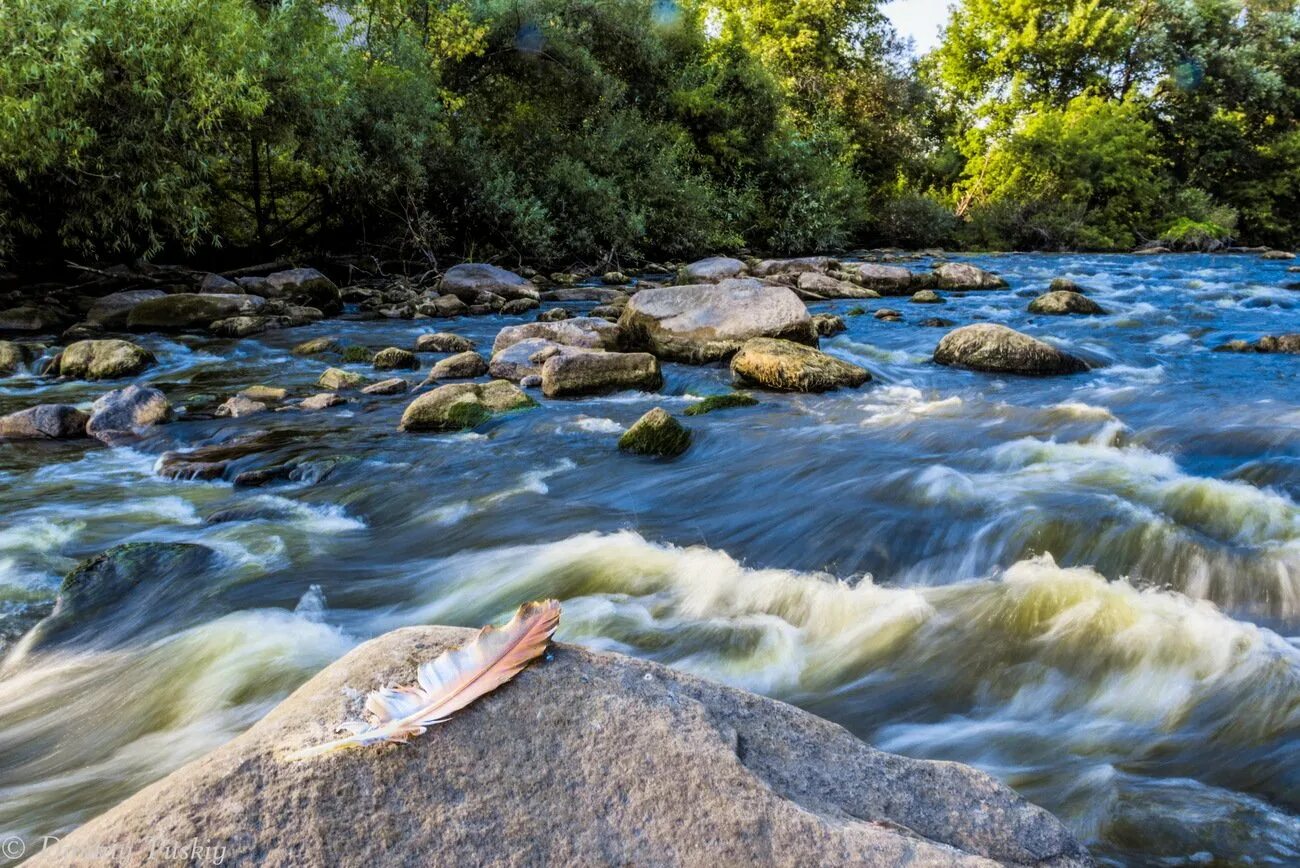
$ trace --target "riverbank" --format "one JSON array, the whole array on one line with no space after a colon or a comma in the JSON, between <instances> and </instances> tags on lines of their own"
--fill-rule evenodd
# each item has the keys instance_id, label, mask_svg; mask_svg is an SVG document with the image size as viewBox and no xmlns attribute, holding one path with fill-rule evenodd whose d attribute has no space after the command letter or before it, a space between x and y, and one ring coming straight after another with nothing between
<instances>
[{"instance_id":1,"label":"riverbank","mask_svg":"<svg viewBox=\"0 0 1300 868\"><path fill-rule=\"evenodd\" d=\"M687 293L657 287L673 275L539 287L537 309L436 318L388 318L382 288L343 301L343 314L235 338L199 326L169 333L108 329L93 339L129 341L153 358L139 373L103 381L41 373L68 344L57 332L16 341L44 345L0 383L0 415L47 403L88 413L96 400L134 384L162 392L173 415L122 440L19 440L0 445L0 477L11 521L0 537L4 611L38 618L78 562L133 542L203 546L202 562L166 561L114 603L32 645L0 679L0 752L6 789L0 831L61 835L253 725L297 686L361 641L404 625L493 621L525 599L554 595L566 600L561 639L646 658L797 704L894 753L973 764L1051 810L1106 863L1200 857L1284 859L1297 843L1293 705L1298 683L1294 541L1299 537L1294 359L1260 340L1298 332L1290 262L1249 256L1055 256L949 257L995 275L983 289L943 288L933 258L905 263L907 295L869 295L860 262L817 260L815 268ZM973 326L1004 326L1083 363L1087 369L1036 378L934 362L945 336ZM730 323L776 325L779 354L763 343L728 358L737 335L693 334L705 307L679 320L680 297L755 298L780 300ZM657 408L690 434L685 451L671 461L620 451L619 437ZM451 384L463 431L399 430L412 403ZM476 370L466 351L511 377L530 404L500 411L484 392L496 373L421 385L435 369ZM591 392L561 393L588 380L592 350L629 365L599 371L628 378ZM1054 292L1081 294L1102 312L1038 313L1029 308ZM604 343L626 314L638 346ZM1240 340L1251 352L1213 352Z\"/></svg>"}]
</instances>

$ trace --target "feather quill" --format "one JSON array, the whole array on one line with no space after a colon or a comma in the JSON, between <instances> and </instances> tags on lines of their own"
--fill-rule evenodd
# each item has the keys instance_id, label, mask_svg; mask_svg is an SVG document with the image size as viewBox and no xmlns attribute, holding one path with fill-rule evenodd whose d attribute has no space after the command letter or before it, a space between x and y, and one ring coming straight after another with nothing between
<instances>
[{"instance_id":1,"label":"feather quill","mask_svg":"<svg viewBox=\"0 0 1300 868\"><path fill-rule=\"evenodd\" d=\"M376 722L348 721L339 728L352 731L348 737L301 750L290 755L289 760L301 759L337 750L387 742L404 743L515 677L523 668L542 654L558 625L561 609L557 599L524 604L504 627L485 626L471 642L461 648L450 650L418 667L417 684L377 690L368 695L365 708Z\"/></svg>"}]
</instances>

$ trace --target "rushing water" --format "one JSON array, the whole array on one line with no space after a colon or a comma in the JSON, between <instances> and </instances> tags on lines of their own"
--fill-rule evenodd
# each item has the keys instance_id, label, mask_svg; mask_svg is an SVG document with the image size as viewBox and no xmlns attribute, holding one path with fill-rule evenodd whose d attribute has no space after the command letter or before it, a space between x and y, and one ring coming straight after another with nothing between
<instances>
[{"instance_id":1,"label":"rushing water","mask_svg":"<svg viewBox=\"0 0 1300 868\"><path fill-rule=\"evenodd\" d=\"M126 540L200 541L221 555L212 574L161 576L167 591L77 641L10 659L0 679L0 835L60 834L247 727L315 671L366 638L405 624L482 624L526 600L555 594L566 602L560 639L646 657L800 704L892 752L967 762L991 772L1063 818L1102 860L1116 864L1295 864L1300 858L1300 540L1300 364L1296 357L1211 353L1224 340L1300 331L1285 264L1244 257L977 256L973 257L1008 278L1012 288L923 307L902 299L814 304L814 312L899 308L907 323L848 316L849 332L822 342L825 350L870 368L876 380L862 389L815 396L762 394L760 406L687 419L696 441L684 458L668 463L619 455L616 435L652 405L679 411L697 397L729 389L726 368L667 365L664 392L548 402L462 435L397 434L404 397L370 398L321 413L280 412L237 420L183 417L130 448L61 444L0 444L0 610L41 604L77 561ZM381 349L442 328L474 338L485 351L505 317L443 321L338 321L243 340L143 337L161 361L148 375L177 405L266 382L306 395L327 361L291 356L293 344L323 334ZM1003 322L1070 347L1098 366L1086 375L1036 380L942 369L928 360L944 330L916 324L929 316ZM303 460L298 480L261 489L158 477L158 455L270 428L292 433L274 454ZM1083 282L1109 313L1098 317L1032 317L1024 308L1057 275ZM0 412L43 401L88 401L107 387L21 376L0 382Z\"/></svg>"}]
</instances>

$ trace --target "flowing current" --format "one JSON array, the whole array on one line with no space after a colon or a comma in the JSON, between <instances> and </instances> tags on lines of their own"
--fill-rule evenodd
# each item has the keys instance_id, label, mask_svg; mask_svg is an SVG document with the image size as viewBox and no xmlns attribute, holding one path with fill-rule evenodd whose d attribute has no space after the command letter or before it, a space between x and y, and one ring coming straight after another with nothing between
<instances>
[{"instance_id":1,"label":"flowing current","mask_svg":"<svg viewBox=\"0 0 1300 868\"><path fill-rule=\"evenodd\" d=\"M871 369L871 385L822 395L758 394L760 405L685 419L695 443L670 463L620 455L617 434L654 405L673 411L731 387L727 368L666 365L663 391L552 402L455 436L396 433L406 397L367 397L331 411L217 419L187 413L128 448L57 442L0 445L0 627L50 603L64 574L81 560L125 541L194 541L217 551L218 565L207 573L154 575L148 606L126 607L74 641L27 652L15 641L0 676L0 837L60 835L248 727L310 675L369 637L407 624L484 624L530 599L557 595L566 605L559 639L648 658L801 705L888 751L979 766L1058 814L1105 864L1296 864L1300 859L1300 368L1297 356L1212 353L1225 340L1300 331L1300 293L1288 289L1286 265L1250 257L972 256L1010 281L1009 290L952 296L940 307L894 299L816 303L812 311L845 314L848 332L823 341L823 350ZM139 337L160 359L145 376L178 406L204 404L260 382L306 396L329 360L292 356L295 343L326 334L353 345L411 347L419 334L445 329L473 338L486 353L497 330L524 318L492 317L444 321L335 321L244 339ZM945 329L919 325L936 315L958 323L997 321L1066 346L1095 365L1087 374L1037 380L943 369L928 360ZM218 481L167 480L156 472L160 454L273 430L273 450L241 459L241 468L297 459L295 478L253 490ZM0 413L41 402L88 402L109 386L20 376L0 381ZM1058 275L1083 283L1106 316L1034 317L1025 308ZM884 306L904 313L902 324L872 318Z\"/></svg>"}]
</instances>

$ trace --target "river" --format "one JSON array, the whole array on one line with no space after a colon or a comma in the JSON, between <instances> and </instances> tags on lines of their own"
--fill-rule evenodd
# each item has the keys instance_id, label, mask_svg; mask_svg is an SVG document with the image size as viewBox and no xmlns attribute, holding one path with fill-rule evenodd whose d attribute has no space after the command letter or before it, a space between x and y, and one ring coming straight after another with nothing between
<instances>
[{"instance_id":1,"label":"river","mask_svg":"<svg viewBox=\"0 0 1300 868\"><path fill-rule=\"evenodd\" d=\"M0 445L0 613L51 601L62 576L80 560L124 541L196 541L217 550L220 566L202 575L159 575L166 590L75 642L9 658L0 677L0 835L59 835L248 727L305 679L361 641L402 625L477 624L502 617L521 601L555 595L565 602L559 639L648 658L801 705L890 752L971 763L1060 816L1105 864L1296 864L1300 851L1300 365L1295 356L1212 353L1225 340L1300 331L1299 293L1287 289L1286 264L1242 256L1005 255L968 257L1011 281L1007 291L973 292L930 307L898 299L813 303L814 313L897 308L904 323L847 315L848 332L822 341L823 350L871 369L874 383L824 395L758 394L760 405L685 419L695 443L671 463L619 454L617 434L654 405L676 412L731 385L727 369L666 364L663 391L550 402L455 436L397 433L405 396L365 398L333 410L221 419L184 415L128 448L56 442ZM485 353L499 328L533 315L433 321L337 320L242 340L141 335L160 363L145 375L180 406L264 382L307 395L328 361L291 355L295 343L326 334L357 345L410 347L420 333L447 329L474 339ZM947 369L929 362L943 329L918 324L931 317L1001 322L1067 346L1096 366L1086 374L1033 380ZM302 459L296 479L258 489L158 476L159 455L270 428L287 433L276 454ZM0 381L0 413L42 402L88 402L109 386L19 376ZM1059 275L1086 285L1107 315L1048 317L1027 314L1026 305Z\"/></svg>"}]
</instances>

